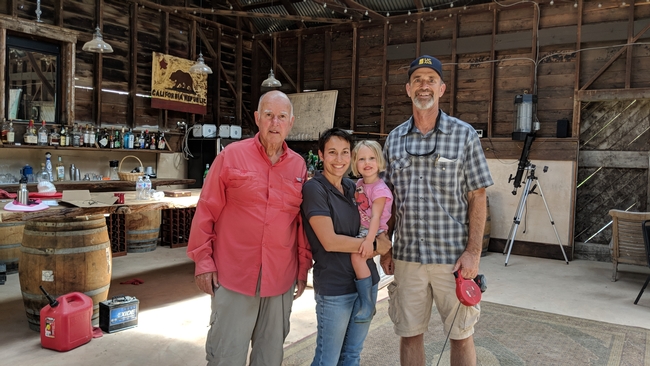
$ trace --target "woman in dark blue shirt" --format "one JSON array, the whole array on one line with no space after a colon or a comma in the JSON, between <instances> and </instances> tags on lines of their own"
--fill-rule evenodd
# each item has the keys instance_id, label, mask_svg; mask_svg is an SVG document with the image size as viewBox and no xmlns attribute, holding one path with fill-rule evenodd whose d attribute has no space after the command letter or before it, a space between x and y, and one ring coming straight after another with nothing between
<instances>
[{"instance_id":1,"label":"woman in dark blue shirt","mask_svg":"<svg viewBox=\"0 0 650 366\"><path fill-rule=\"evenodd\" d=\"M319 139L318 156L323 162L323 172L317 174L303 186L302 214L306 232L314 258L313 277L318 327L316 352L312 365L359 365L360 355L371 322L355 323L354 318L359 308L357 290L355 284L356 277L351 262L349 253L357 253L363 239L357 237L360 220L354 196L355 183L344 176L350 166L352 142L350 133L338 128L334 128L324 132ZM366 262L371 271L373 300L376 300L379 278L376 266L370 256Z\"/></svg>"}]
</instances>

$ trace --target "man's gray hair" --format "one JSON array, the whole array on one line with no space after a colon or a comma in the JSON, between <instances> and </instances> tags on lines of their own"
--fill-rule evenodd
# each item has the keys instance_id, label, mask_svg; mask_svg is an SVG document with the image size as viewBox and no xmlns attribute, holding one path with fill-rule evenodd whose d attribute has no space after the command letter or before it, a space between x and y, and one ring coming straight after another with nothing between
<instances>
[{"instance_id":1,"label":"man's gray hair","mask_svg":"<svg viewBox=\"0 0 650 366\"><path fill-rule=\"evenodd\" d=\"M284 93L280 91L276 90L272 90L263 94L260 98L258 104L257 110L260 114L262 112L261 110L261 106L262 102L267 95L271 93L280 93L278 94L284 96L289 103L291 107L290 113L290 117L294 116L293 115L293 104L288 96Z\"/></svg>"}]
</instances>

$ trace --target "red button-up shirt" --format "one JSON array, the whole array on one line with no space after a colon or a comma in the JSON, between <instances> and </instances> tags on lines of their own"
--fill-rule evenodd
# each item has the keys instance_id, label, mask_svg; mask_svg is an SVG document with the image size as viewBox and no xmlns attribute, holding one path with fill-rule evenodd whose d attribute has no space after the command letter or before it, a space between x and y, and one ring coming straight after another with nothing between
<instances>
[{"instance_id":1,"label":"red button-up shirt","mask_svg":"<svg viewBox=\"0 0 650 366\"><path fill-rule=\"evenodd\" d=\"M283 143L284 152L276 164L271 164L257 136L231 144L217 156L205 180L192 224L187 251L189 257L196 263L195 275L217 271L220 285L245 295L255 296L258 280L261 273L260 296L265 297L276 296L287 292L297 279L305 280L312 263L311 252L303 228L300 210L302 199L302 186L308 179L304 159Z\"/></svg>"}]
</instances>

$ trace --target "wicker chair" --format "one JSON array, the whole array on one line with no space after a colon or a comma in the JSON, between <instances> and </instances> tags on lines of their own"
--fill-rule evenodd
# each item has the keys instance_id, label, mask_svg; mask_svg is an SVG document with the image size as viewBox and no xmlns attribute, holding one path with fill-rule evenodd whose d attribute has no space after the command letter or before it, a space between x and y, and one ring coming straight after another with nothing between
<instances>
[{"instance_id":1,"label":"wicker chair","mask_svg":"<svg viewBox=\"0 0 650 366\"><path fill-rule=\"evenodd\" d=\"M650 267L650 220L647 220L642 223L642 227L645 246L646 252L646 257L648 266ZM646 280L635 301L634 300L634 304L637 304L643 293L646 288L650 282L650 274Z\"/></svg>"},{"instance_id":2,"label":"wicker chair","mask_svg":"<svg viewBox=\"0 0 650 366\"><path fill-rule=\"evenodd\" d=\"M613 266L613 272L612 281L617 281L617 267L619 263L639 265L647 266L647 259L643 236L642 223L647 220L650 220L650 212L630 212L613 209L608 212L613 217L611 250Z\"/></svg>"}]
</instances>

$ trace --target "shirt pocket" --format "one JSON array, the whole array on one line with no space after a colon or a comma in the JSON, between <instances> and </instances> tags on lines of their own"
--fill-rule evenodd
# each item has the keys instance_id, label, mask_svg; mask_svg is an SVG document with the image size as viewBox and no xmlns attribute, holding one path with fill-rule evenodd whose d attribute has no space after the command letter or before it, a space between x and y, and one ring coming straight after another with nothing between
<instances>
[{"instance_id":1,"label":"shirt pocket","mask_svg":"<svg viewBox=\"0 0 650 366\"><path fill-rule=\"evenodd\" d=\"M457 159L447 159L441 156L436 163L432 162L430 167L432 172L431 179L432 183L436 186L444 188L451 188L457 184L457 180L459 168L459 164Z\"/></svg>"},{"instance_id":2,"label":"shirt pocket","mask_svg":"<svg viewBox=\"0 0 650 366\"><path fill-rule=\"evenodd\" d=\"M283 201L282 210L291 214L298 214L302 201L302 182L294 181L296 180L283 179Z\"/></svg>"},{"instance_id":3,"label":"shirt pocket","mask_svg":"<svg viewBox=\"0 0 650 366\"><path fill-rule=\"evenodd\" d=\"M253 171L234 168L228 168L225 178L226 192L226 197L230 200L236 201L242 205L249 206L259 202L255 198L258 193L255 189L257 178L257 172Z\"/></svg>"},{"instance_id":4,"label":"shirt pocket","mask_svg":"<svg viewBox=\"0 0 650 366\"><path fill-rule=\"evenodd\" d=\"M409 182L411 178L412 170L412 162L410 157L401 157L403 158L398 158L390 162L391 178L394 186L397 187L399 186L404 187L408 186Z\"/></svg>"}]
</instances>

